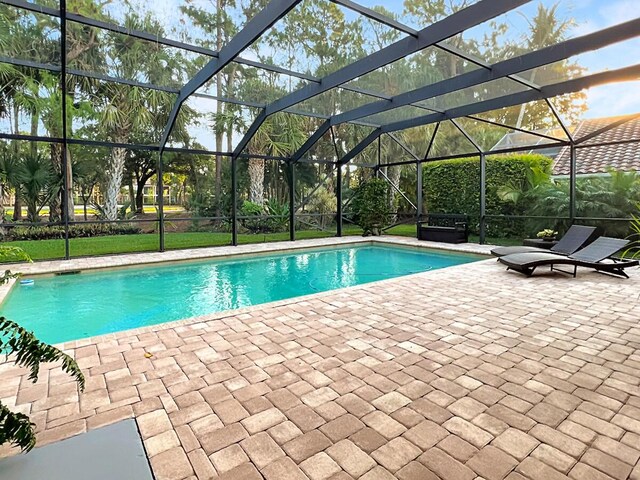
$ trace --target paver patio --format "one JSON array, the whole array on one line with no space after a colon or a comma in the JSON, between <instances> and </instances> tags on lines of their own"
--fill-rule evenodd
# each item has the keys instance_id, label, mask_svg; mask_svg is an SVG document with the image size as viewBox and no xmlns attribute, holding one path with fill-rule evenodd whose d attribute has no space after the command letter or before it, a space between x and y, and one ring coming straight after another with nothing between
<instances>
[{"instance_id":1,"label":"paver patio","mask_svg":"<svg viewBox=\"0 0 640 480\"><path fill-rule=\"evenodd\" d=\"M640 480L640 272L634 268L628 281L581 270L576 280L555 274L527 278L508 272L490 260L289 300L189 322L174 323L75 342L66 345L87 376L86 392L79 394L74 383L56 367L43 371L37 385L29 383L23 370L0 364L0 398L11 407L30 415L37 426L40 445L135 416L157 479L319 479L487 480L624 479ZM1 455L15 453L5 447Z\"/></svg>"}]
</instances>

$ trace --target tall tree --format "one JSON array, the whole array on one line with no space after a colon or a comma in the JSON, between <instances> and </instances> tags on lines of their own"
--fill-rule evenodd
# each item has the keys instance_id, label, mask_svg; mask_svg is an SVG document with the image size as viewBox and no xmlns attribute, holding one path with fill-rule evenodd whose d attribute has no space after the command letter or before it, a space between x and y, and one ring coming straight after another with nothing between
<instances>
[{"instance_id":1,"label":"tall tree","mask_svg":"<svg viewBox=\"0 0 640 480\"><path fill-rule=\"evenodd\" d=\"M209 0L202 7L189 1L186 6L181 6L180 10L190 18L197 31L188 33L189 38L199 44L219 51L237 32L238 28L242 21L242 16L235 11L236 4L235 0ZM213 93L217 96L213 129L215 140L215 151L224 152L226 147L232 143L233 125L230 120L233 116L231 111L234 106L220 99L225 98L232 98L236 82L238 64L232 63L226 68L218 72L214 78L206 85L204 89L213 89ZM222 173L223 155L215 155L215 192L216 216L221 216L222 200ZM227 141L225 146L225 136Z\"/></svg>"},{"instance_id":2,"label":"tall tree","mask_svg":"<svg viewBox=\"0 0 640 480\"><path fill-rule=\"evenodd\" d=\"M120 145L112 147L110 159L105 170L105 178L103 187L104 201L103 211L106 220L116 220L118 211L117 202L124 176L124 170L129 150L124 146L132 141L134 136L141 131L145 131L147 142L157 142L168 119L168 114L176 99L175 95L164 91L105 81L94 81L91 85L89 94L82 92L91 104L96 114L100 133L104 139ZM175 85L182 74L184 57L171 52L159 44L141 40L113 32L107 32L101 39L101 47L98 53L103 60L105 69L110 75L127 80L134 79L141 79L160 86ZM162 26L149 15L142 17L129 11L125 17L124 24L126 28L134 30L153 31L162 37ZM185 132L184 126L189 120L192 110L187 106L183 106L174 129L175 139Z\"/></svg>"}]
</instances>

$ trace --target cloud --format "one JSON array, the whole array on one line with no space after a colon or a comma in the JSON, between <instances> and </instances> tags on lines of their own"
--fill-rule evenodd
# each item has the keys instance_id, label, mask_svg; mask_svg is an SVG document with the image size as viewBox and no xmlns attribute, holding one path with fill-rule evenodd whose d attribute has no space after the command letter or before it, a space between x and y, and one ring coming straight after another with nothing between
<instances>
[{"instance_id":1,"label":"cloud","mask_svg":"<svg viewBox=\"0 0 640 480\"><path fill-rule=\"evenodd\" d=\"M588 118L594 118L616 116L640 112L640 81L634 82L627 82L605 85L593 88L586 91L589 110L584 116Z\"/></svg>"},{"instance_id":2,"label":"cloud","mask_svg":"<svg viewBox=\"0 0 640 480\"><path fill-rule=\"evenodd\" d=\"M615 1L603 2L604 6L598 9L600 16L603 21L603 26L612 25L625 22L631 20L635 16L633 12L637 12L638 4L637 0L621 0Z\"/></svg>"}]
</instances>

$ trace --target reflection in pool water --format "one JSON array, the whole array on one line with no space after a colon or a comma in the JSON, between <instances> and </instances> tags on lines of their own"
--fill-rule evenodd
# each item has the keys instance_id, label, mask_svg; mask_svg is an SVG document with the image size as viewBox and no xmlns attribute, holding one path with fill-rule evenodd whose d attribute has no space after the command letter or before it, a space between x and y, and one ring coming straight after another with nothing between
<instances>
[{"instance_id":1,"label":"reflection in pool water","mask_svg":"<svg viewBox=\"0 0 640 480\"><path fill-rule=\"evenodd\" d=\"M0 309L2 315L18 321L45 341L54 343L217 312L425 271L478 260L478 256L381 246L357 246L252 257L242 259L206 261L98 272L86 272L76 275L36 278L35 284L28 287L16 285Z\"/></svg>"}]
</instances>

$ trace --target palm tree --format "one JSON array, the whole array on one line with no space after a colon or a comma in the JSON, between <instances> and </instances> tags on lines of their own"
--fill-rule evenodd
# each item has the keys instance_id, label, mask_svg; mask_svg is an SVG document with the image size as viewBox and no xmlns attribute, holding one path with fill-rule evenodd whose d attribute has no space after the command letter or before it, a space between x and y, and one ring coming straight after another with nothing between
<instances>
[{"instance_id":1,"label":"palm tree","mask_svg":"<svg viewBox=\"0 0 640 480\"><path fill-rule=\"evenodd\" d=\"M3 206L5 198L8 197L11 191L16 192L16 196L19 197L19 178L20 166L19 157L9 150L5 149L0 156L0 208L1 214L0 218L3 222L4 216L4 208Z\"/></svg>"},{"instance_id":2,"label":"palm tree","mask_svg":"<svg viewBox=\"0 0 640 480\"><path fill-rule=\"evenodd\" d=\"M89 100L97 111L100 130L107 140L119 144L130 143L134 134L141 131L149 132L153 138L148 138L148 143L157 142L167 121L169 113L177 97L173 94L166 92L110 82L95 82ZM170 85L180 81L180 72L184 65L184 58L171 54L160 45L131 38L117 33L109 32L104 40L102 53L114 76L125 79L144 78L158 85ZM116 146L111 149L110 159L105 169L104 200L103 210L106 220L116 220L118 211L117 200L122 184L128 151L124 146ZM125 28L143 31L152 31L162 36L162 27L149 16L142 18L130 13L124 20ZM187 106L183 106L173 131L173 139L185 135L185 126L193 111Z\"/></svg>"},{"instance_id":3,"label":"palm tree","mask_svg":"<svg viewBox=\"0 0 640 480\"><path fill-rule=\"evenodd\" d=\"M248 147L249 154L280 156L289 156L307 139L302 126L302 119L295 115L284 113L279 113L268 118L258 131L251 141ZM265 158L250 157L248 161L249 189L249 201L263 206L265 201L264 195Z\"/></svg>"},{"instance_id":4,"label":"palm tree","mask_svg":"<svg viewBox=\"0 0 640 480\"><path fill-rule=\"evenodd\" d=\"M262 155L285 156L291 155L306 139L306 133L303 119L299 116L282 112L271 116L263 123L247 146L248 155ZM241 85L239 95L241 96L250 92L253 96L257 95L268 103L286 94L286 90L278 83L277 75L270 74L266 77L256 77L254 72L244 70L239 73L246 76ZM249 190L249 201L262 206L265 200L264 195L265 159L256 157L249 157L248 162ZM241 131L246 131L246 125L239 121L236 113L236 121L233 125ZM213 125L215 130L218 123ZM227 118L227 124L231 124Z\"/></svg>"},{"instance_id":5,"label":"palm tree","mask_svg":"<svg viewBox=\"0 0 640 480\"><path fill-rule=\"evenodd\" d=\"M526 39L524 53L541 49L558 43L566 39L568 31L576 23L571 19L561 20L558 15L559 2L547 8L541 3L540 3L535 17L531 20L527 19L530 28L530 32ZM545 75L545 73L555 76L564 73L561 71L572 68L570 61L566 60L556 65L548 65L539 69L535 69L529 72L527 79L535 84L538 73ZM519 113L515 125L519 129L523 124L526 107L526 104L522 104L519 108ZM571 97L577 99L581 97L575 94ZM528 125L531 128L536 127Z\"/></svg>"},{"instance_id":6,"label":"palm tree","mask_svg":"<svg viewBox=\"0 0 640 480\"><path fill-rule=\"evenodd\" d=\"M41 155L27 155L20 163L17 175L20 194L27 206L27 221L34 223L39 221L39 214L43 207L48 204L52 196L56 194L60 186L60 180L54 171L50 161Z\"/></svg>"}]
</instances>

